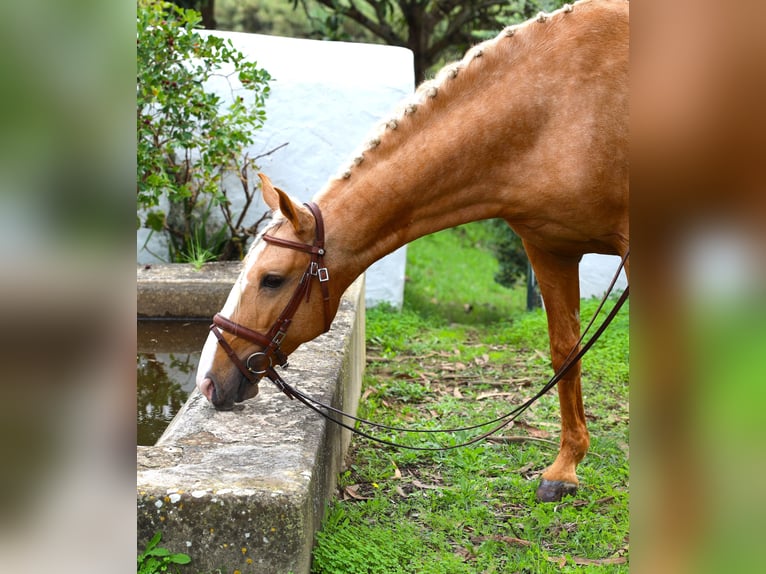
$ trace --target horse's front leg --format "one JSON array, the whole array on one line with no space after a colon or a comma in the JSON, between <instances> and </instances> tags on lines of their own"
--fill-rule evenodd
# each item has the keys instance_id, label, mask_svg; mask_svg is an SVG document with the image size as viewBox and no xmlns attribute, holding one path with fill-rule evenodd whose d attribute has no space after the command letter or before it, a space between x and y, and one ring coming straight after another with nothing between
<instances>
[{"instance_id":1,"label":"horse's front leg","mask_svg":"<svg viewBox=\"0 0 766 574\"><path fill-rule=\"evenodd\" d=\"M579 258L565 258L553 255L531 245L524 244L535 272L546 309L553 370L558 370L578 340L580 330L579 307ZM586 425L582 396L580 376L580 364L578 361L558 383L561 423L560 449L554 462L544 472L537 490L537 498L541 501L558 501L565 495L574 493L579 485L575 467L584 457L588 449L590 440Z\"/></svg>"}]
</instances>

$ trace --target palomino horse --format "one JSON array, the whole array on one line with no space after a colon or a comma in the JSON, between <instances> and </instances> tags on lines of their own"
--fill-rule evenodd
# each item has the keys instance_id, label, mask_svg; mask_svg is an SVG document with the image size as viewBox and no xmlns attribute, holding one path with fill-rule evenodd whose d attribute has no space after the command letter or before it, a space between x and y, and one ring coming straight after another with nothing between
<instances>
[{"instance_id":1,"label":"palomino horse","mask_svg":"<svg viewBox=\"0 0 766 574\"><path fill-rule=\"evenodd\" d=\"M257 381L301 344L328 330L345 289L375 261L416 238L467 222L502 217L522 237L546 306L553 368L558 368L579 339L579 260L585 252L625 255L629 246L628 79L629 3L623 0L584 0L504 30L500 35L472 48L461 61L448 65L431 81L424 83L393 117L383 122L343 173L329 181L310 204L301 205L261 175L264 201L276 212L274 221L249 250L243 269L205 345L197 376L198 388L216 408L224 409L258 394ZM543 501L554 501L577 489L576 467L589 447L578 362L558 384L561 418L560 450L553 464L545 470L536 495Z\"/></svg>"}]
</instances>

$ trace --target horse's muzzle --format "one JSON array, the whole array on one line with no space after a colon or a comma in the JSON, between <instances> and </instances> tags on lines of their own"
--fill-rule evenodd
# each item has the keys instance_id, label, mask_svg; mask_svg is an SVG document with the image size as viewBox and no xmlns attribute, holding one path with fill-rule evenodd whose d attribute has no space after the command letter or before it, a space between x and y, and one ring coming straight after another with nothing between
<instances>
[{"instance_id":1,"label":"horse's muzzle","mask_svg":"<svg viewBox=\"0 0 766 574\"><path fill-rule=\"evenodd\" d=\"M258 394L259 388L257 383L253 383L246 379L241 378L235 392L226 392L215 380L212 376L208 375L199 384L199 390L217 410L231 410L235 403L239 403L254 397Z\"/></svg>"}]
</instances>

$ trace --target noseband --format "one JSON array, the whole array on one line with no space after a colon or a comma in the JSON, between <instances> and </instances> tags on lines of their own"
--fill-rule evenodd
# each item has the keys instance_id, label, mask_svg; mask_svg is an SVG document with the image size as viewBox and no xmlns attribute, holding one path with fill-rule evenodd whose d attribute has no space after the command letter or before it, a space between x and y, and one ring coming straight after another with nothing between
<instances>
[{"instance_id":1,"label":"noseband","mask_svg":"<svg viewBox=\"0 0 766 574\"><path fill-rule=\"evenodd\" d=\"M276 365L286 367L289 359L280 347L294 316L303 298L308 302L314 277L318 279L323 298L324 310L324 332L329 331L331 320L329 298L329 273L324 264L324 226L320 208L311 202L304 204L315 218L316 225L314 242L310 245L264 235L263 240L274 245L307 253L311 256L309 264L289 302L266 334L262 334L241 325L219 314L215 315L210 329L229 358L248 381L256 385L265 375L290 398L295 398L289 387L274 369ZM222 330L260 346L262 350L251 354L243 362L222 335Z\"/></svg>"}]
</instances>

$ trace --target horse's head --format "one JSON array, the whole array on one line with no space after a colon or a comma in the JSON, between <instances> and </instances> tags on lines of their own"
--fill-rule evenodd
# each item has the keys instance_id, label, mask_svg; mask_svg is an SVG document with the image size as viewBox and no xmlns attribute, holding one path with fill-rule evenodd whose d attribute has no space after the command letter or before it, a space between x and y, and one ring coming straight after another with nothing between
<instances>
[{"instance_id":1,"label":"horse's head","mask_svg":"<svg viewBox=\"0 0 766 574\"><path fill-rule=\"evenodd\" d=\"M321 215L295 202L283 191L273 186L266 176L260 174L264 201L276 214L272 224L250 249L244 261L244 267L222 310L216 318L201 355L196 381L198 388L217 409L229 409L236 403L257 396L259 379L276 365L286 363L286 357L302 343L312 339L328 329L337 306L329 304L328 271L323 266L324 249L317 247L317 241L323 242Z\"/></svg>"}]
</instances>

